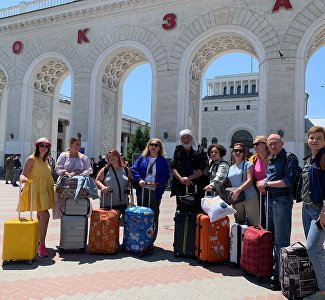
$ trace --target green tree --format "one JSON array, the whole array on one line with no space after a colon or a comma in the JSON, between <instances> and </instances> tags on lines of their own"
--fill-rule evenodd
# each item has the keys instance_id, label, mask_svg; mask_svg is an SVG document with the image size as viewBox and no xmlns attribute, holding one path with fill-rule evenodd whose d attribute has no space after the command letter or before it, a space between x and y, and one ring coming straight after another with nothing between
<instances>
[{"instance_id":1,"label":"green tree","mask_svg":"<svg viewBox=\"0 0 325 300\"><path fill-rule=\"evenodd\" d=\"M150 138L150 135L149 128L146 127L142 132L142 130L140 126L136 129L135 136L132 138L131 143L131 147L127 154L127 161L128 159L129 163L132 163L132 155L135 154L140 154L145 149L146 145Z\"/></svg>"}]
</instances>

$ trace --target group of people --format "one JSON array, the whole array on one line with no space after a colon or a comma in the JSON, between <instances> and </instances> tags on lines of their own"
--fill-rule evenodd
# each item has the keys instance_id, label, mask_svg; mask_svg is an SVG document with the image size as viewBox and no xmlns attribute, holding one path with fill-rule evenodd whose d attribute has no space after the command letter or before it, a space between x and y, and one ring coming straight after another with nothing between
<instances>
[{"instance_id":1,"label":"group of people","mask_svg":"<svg viewBox=\"0 0 325 300\"><path fill-rule=\"evenodd\" d=\"M228 180L234 189L231 196L235 203L233 205L236 210L235 222L253 225L261 225L273 232L275 246L274 257L274 275L272 279L271 288L279 290L279 254L281 247L290 246L293 199L291 191L298 169L298 158L284 149L284 143L280 135L258 136L254 139L255 154L247 160L246 146L241 143L234 143L231 152L231 164L224 160L227 151L222 145L214 144L209 146L207 154L197 143L190 130L186 129L179 133L179 144L175 149L172 161L168 164L163 144L160 139L154 138L149 140L143 152L130 169L116 149L110 149L106 155L107 163L99 169L95 181L102 194L113 191L112 205L123 213L127 206L128 198L124 196L131 181L136 189L138 204L152 208L155 213L155 239L157 235L160 203L171 172L173 176L171 196L176 195L176 199L187 192L192 186L197 186L197 198L201 199L208 192L212 191L224 198L225 190L225 182ZM319 291L307 299L325 299L325 252L324 248L325 232L325 128L314 125L308 132L308 144L312 153L306 157L302 175L303 225L307 241L307 248L316 273ZM20 178L27 186L22 193L22 210L29 210L29 179L33 180L33 206L37 213L40 223L39 253L41 257L47 256L45 240L49 218L48 210L53 207L53 181L47 159L52 144L45 138L40 138L35 144L35 152L27 158ZM87 156L80 153L80 139L71 138L68 150L62 153L57 160L56 169L59 176L92 175L93 167ZM245 200L237 201L243 193ZM200 205L198 201L196 210L200 212Z\"/></svg>"}]
</instances>

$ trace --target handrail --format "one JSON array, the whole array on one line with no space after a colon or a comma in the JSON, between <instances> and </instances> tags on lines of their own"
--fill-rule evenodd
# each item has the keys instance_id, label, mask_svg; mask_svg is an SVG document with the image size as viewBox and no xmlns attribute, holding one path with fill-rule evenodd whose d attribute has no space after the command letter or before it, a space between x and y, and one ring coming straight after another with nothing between
<instances>
[{"instance_id":1,"label":"handrail","mask_svg":"<svg viewBox=\"0 0 325 300\"><path fill-rule=\"evenodd\" d=\"M36 0L28 2L23 1L18 4L18 5L0 9L0 19L29 12L30 12L47 8L61 5L77 1L81 1L79 0Z\"/></svg>"}]
</instances>

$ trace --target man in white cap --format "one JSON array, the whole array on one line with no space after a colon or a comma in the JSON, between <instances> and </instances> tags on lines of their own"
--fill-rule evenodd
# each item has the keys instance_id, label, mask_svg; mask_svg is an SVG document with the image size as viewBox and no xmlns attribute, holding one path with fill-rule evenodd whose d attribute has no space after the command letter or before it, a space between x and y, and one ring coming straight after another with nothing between
<instances>
[{"instance_id":1,"label":"man in white cap","mask_svg":"<svg viewBox=\"0 0 325 300\"><path fill-rule=\"evenodd\" d=\"M171 196L176 195L178 210L183 210L181 209L178 197L186 194L186 186L192 185L197 185L196 204L195 211L200 211L200 200L204 195L204 188L208 182L207 177L202 173L208 165L208 157L204 151L198 151L198 145L196 140L189 129L184 129L179 133L180 141L180 145L176 146L173 158L170 165L172 172L174 176L172 186ZM190 188L191 191L194 190Z\"/></svg>"}]
</instances>

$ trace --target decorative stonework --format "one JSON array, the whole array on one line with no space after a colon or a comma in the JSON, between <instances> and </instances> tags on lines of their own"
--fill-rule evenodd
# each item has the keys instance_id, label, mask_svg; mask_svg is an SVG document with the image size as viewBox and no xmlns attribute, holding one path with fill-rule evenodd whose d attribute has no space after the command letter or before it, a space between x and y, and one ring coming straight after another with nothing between
<instances>
[{"instance_id":1,"label":"decorative stonework","mask_svg":"<svg viewBox=\"0 0 325 300\"><path fill-rule=\"evenodd\" d=\"M55 87L59 79L65 72L69 71L67 66L61 61L57 60L51 60L45 64L38 70L34 83L34 88L39 90L45 93L53 94L55 90Z\"/></svg>"},{"instance_id":2,"label":"decorative stonework","mask_svg":"<svg viewBox=\"0 0 325 300\"><path fill-rule=\"evenodd\" d=\"M118 54L112 59L110 61L105 70L102 80L103 85L116 91L118 90L120 80L125 72L131 67L136 64L140 62L146 62L147 60L145 56L140 52L136 50L127 50Z\"/></svg>"},{"instance_id":3,"label":"decorative stonework","mask_svg":"<svg viewBox=\"0 0 325 300\"><path fill-rule=\"evenodd\" d=\"M0 72L0 96L2 96L3 91L5 87L7 84L7 79L3 71L1 69Z\"/></svg>"},{"instance_id":4,"label":"decorative stonework","mask_svg":"<svg viewBox=\"0 0 325 300\"><path fill-rule=\"evenodd\" d=\"M36 141L39 137L46 136L50 136L50 126L51 122L48 121L51 120L50 110L51 112L50 105L50 104L47 97L45 99L38 94L34 93L33 113L32 114L32 135L31 137L32 141Z\"/></svg>"},{"instance_id":5,"label":"decorative stonework","mask_svg":"<svg viewBox=\"0 0 325 300\"><path fill-rule=\"evenodd\" d=\"M138 56L138 50L136 50L133 42L137 42L145 47L152 55L156 63L157 71L164 71L168 69L168 63L167 58L166 51L164 46L155 34L143 27L137 26L130 26L126 25L114 29L110 31L101 39L96 42L89 55L89 60L86 61L85 65L85 69L92 70L93 66L100 55L104 52L106 52L109 47L118 43L127 41L134 45L134 46L130 46L130 50L126 51L135 51L137 58ZM125 45L123 48L125 52Z\"/></svg>"},{"instance_id":6,"label":"decorative stonework","mask_svg":"<svg viewBox=\"0 0 325 300\"><path fill-rule=\"evenodd\" d=\"M216 28L223 25L235 25L241 28L245 28L257 36L262 43L267 54L277 51L280 47L279 37L271 24L261 15L243 8L220 8L201 16L190 24L186 28L176 42L171 55L173 58L171 66L171 70L178 70L180 62L185 51L194 40L210 29ZM251 48L247 41L244 45L240 40L236 42L245 48L232 48L230 49L243 50L248 47ZM227 36L233 36L233 34L228 33ZM234 41L229 41L229 46L232 42Z\"/></svg>"},{"instance_id":7,"label":"decorative stonework","mask_svg":"<svg viewBox=\"0 0 325 300\"><path fill-rule=\"evenodd\" d=\"M222 36L213 39L201 46L197 52L192 60L191 67L191 72L190 70L192 80L199 82L201 79L202 72L207 64L218 54L222 53L228 50L239 49L243 50L249 53L253 56L257 57L256 52L249 42L243 38L232 35Z\"/></svg>"},{"instance_id":8,"label":"decorative stonework","mask_svg":"<svg viewBox=\"0 0 325 300\"><path fill-rule=\"evenodd\" d=\"M299 44L303 36L308 28L318 19L325 15L325 4L323 0L314 0L307 4L305 8L300 11L295 17L288 28L285 35L283 39L282 46L285 49L292 51L292 57L296 52ZM313 53L314 46L317 41L314 41L310 47L308 51L308 57L310 57ZM316 36L315 40L318 38Z\"/></svg>"},{"instance_id":9,"label":"decorative stonework","mask_svg":"<svg viewBox=\"0 0 325 300\"><path fill-rule=\"evenodd\" d=\"M325 26L314 38L312 42L309 47L306 58L307 58L307 60L320 48L325 45Z\"/></svg>"},{"instance_id":10,"label":"decorative stonework","mask_svg":"<svg viewBox=\"0 0 325 300\"><path fill-rule=\"evenodd\" d=\"M100 150L99 148L100 153L106 153L108 148L109 147L113 147L114 143L113 138L113 130L110 129L116 127L114 115L114 105L112 97L108 95L104 94L103 95L103 96L101 104L101 115L100 138Z\"/></svg>"}]
</instances>

